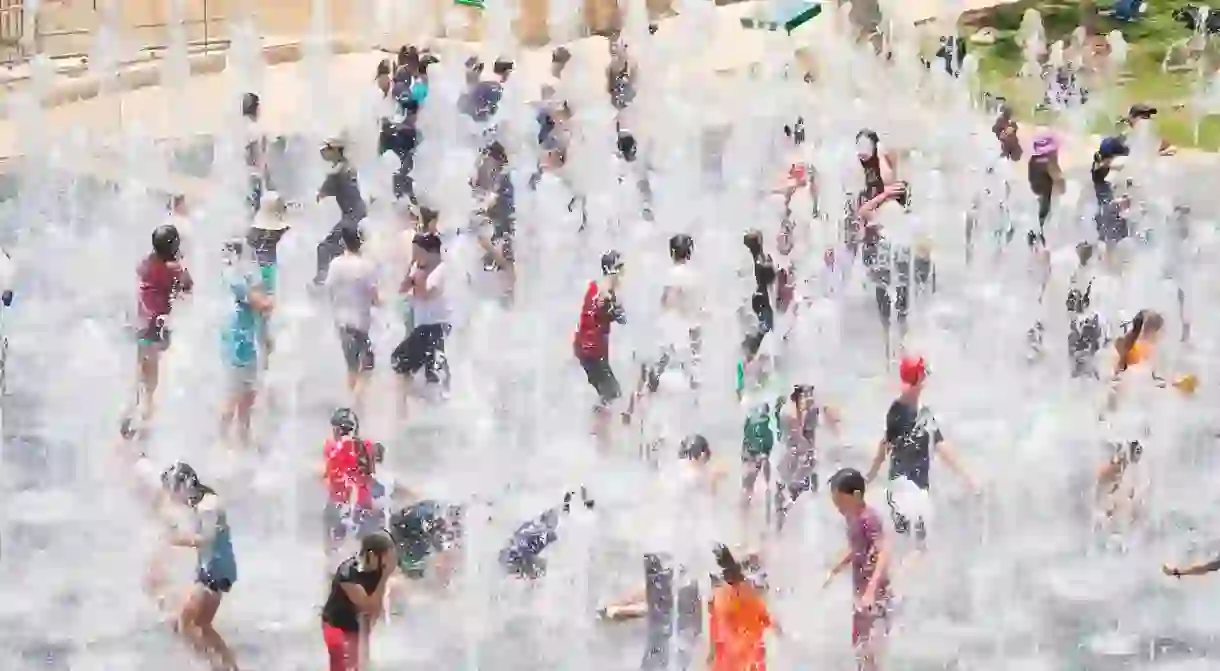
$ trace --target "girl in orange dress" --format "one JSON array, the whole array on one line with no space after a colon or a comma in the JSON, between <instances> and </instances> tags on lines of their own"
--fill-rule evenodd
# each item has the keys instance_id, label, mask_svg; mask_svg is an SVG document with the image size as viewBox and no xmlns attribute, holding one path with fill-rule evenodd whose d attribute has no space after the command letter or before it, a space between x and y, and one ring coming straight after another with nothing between
<instances>
[{"instance_id":1,"label":"girl in orange dress","mask_svg":"<svg viewBox=\"0 0 1220 671\"><path fill-rule=\"evenodd\" d=\"M709 605L710 621L710 645L708 655L708 666L711 671L766 671L766 654L765 635L768 630L780 631L757 588L747 581L741 566L734 558L728 548L722 545L716 549L716 558L722 573L722 582L714 587Z\"/></svg>"}]
</instances>

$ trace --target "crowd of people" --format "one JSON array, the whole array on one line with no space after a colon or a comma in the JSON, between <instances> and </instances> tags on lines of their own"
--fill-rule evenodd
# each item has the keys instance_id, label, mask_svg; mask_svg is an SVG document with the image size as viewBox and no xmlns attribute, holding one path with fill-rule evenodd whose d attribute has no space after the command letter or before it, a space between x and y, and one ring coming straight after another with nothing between
<instances>
[{"instance_id":1,"label":"crowd of people","mask_svg":"<svg viewBox=\"0 0 1220 671\"><path fill-rule=\"evenodd\" d=\"M771 534L791 533L791 512L824 488L844 522L846 550L833 560L826 583L849 568L855 599L850 621L859 669L880 669L887 634L895 620L892 568L930 543L926 519L933 461L943 462L975 494L986 491L923 399L934 363L908 344L908 321L937 291L937 251L931 241L896 231L915 198L901 152L884 144L882 130L863 128L855 136L858 184L845 194L827 193L801 149L816 141L798 116L781 129L786 150L769 193L784 200L786 212L774 238L753 227L741 230L742 258L753 270L739 301L741 324L736 361L710 361L706 315L712 302L694 233L675 233L665 242L669 268L649 281L661 292L656 344L632 355L637 368L617 371L610 353L616 327L633 317L620 283L633 262L628 249L600 249L600 275L589 278L579 305L572 305L572 355L596 397L588 426L602 452L633 451L683 488L720 500L729 459L742 465L730 506L745 516L761 505ZM478 156L471 181L472 212L447 212L419 186L416 152L431 141L419 124L421 110L438 103L428 80L441 58L425 50L405 46L395 59L379 63L373 80L384 104L378 111L377 153L395 156L391 211L408 223L403 268L398 286L382 287L383 267L366 253L369 206L346 134L327 138L319 152L328 169L315 197L335 200L341 217L317 244L313 278L280 277L276 247L291 231L293 207L276 189L255 93L243 96L241 113L251 122L244 155L249 172L249 226L222 246L223 278L232 306L220 338L228 395L220 426L234 444L249 448L261 379L275 353L277 290L286 282L309 283L318 303L327 305L347 374L348 404L333 411L317 474L328 501L322 517L334 573L320 613L330 671L367 669L368 636L401 591L424 579L445 585L462 564L468 502L430 500L398 482L384 465L386 448L361 430L371 374L379 364L369 332L378 311L398 311L405 335L387 359L401 386L397 411L402 419L449 399L452 379L446 342L461 325L453 317L454 283L479 283L479 297L512 311L517 281L531 272L515 256L517 194L563 172L572 149L574 101L566 98L572 54L564 47L553 50L551 75L530 105L537 162L524 184L508 169L516 160L505 137L505 86L514 73L513 61L468 59L458 109ZM195 289L182 250L191 243L186 200L175 195L170 220L152 229L149 255L139 264L136 391L121 426L122 442L150 504L164 520L185 510L192 521L170 535L170 545L197 551L197 571L190 595L171 612L177 629L215 669L236 670L239 664L212 622L224 599L240 591L237 558L223 499L187 462L155 467L141 447L155 422L162 357L171 346L175 306ZM1169 325L1158 305L1140 311L1119 329L1093 307L1094 277L1123 272L1123 259L1140 254L1139 175L1123 166L1156 109L1133 106L1121 133L1100 142L1090 168L1097 235L1078 241L1078 263L1068 294L1044 299L1066 304L1068 359L1050 363L1072 377L1111 389L1103 416L1130 411L1132 388L1150 384L1189 396L1199 384L1195 374L1160 369L1156 351ZM719 671L762 671L770 635L800 643L771 613L765 552L724 543L708 548L718 568L710 580L685 559L659 549L643 557L642 589L599 610L604 621L647 620L643 669L698 668L699 645L705 641L707 667ZM845 419L813 380L783 386L786 347L799 347L792 325L826 288L812 280L847 276L856 267L874 291L877 321L899 383L870 462L825 471L820 432L838 433ZM1060 137L1044 128L1023 144L1016 115L1004 109L995 122L995 162L1026 162L1037 219L1008 226L1003 254L1027 254L1030 267L1042 268L1065 177L1058 161ZM617 115L611 155L598 157L634 195L638 222L654 222L650 156L627 122L638 93L639 66L623 38L611 38L604 90ZM593 489L574 483L561 501L520 525L495 558L506 579L545 580L548 554L572 514L597 510ZM712 372L735 364L741 438L667 430L650 403L659 396L695 399ZM1097 505L1105 523L1121 529L1138 523L1140 503L1134 484L1147 432L1137 424L1109 445L1097 477ZM481 268L454 267L448 248L466 234L477 240ZM590 226L585 193L563 181L575 236ZM1040 361L1051 333L1040 321L1030 329L1030 359ZM888 463L883 482L886 516L870 506L864 495ZM150 595L172 609L156 566L148 579ZM1174 577L1218 570L1214 563L1163 569ZM805 226L825 226L835 243L818 249ZM1179 332L1190 339L1190 314L1179 286ZM978 212L962 213L966 245L976 236ZM1182 209L1180 233L1188 238L1190 212ZM623 430L649 422L662 426L640 432ZM822 262L815 270L796 262L812 257Z\"/></svg>"}]
</instances>

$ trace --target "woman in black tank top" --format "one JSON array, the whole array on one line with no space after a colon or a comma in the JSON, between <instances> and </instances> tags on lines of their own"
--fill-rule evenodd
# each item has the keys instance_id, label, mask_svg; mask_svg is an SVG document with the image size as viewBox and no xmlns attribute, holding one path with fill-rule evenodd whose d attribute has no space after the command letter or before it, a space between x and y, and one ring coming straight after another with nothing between
<instances>
[{"instance_id":1,"label":"woman in black tank top","mask_svg":"<svg viewBox=\"0 0 1220 671\"><path fill-rule=\"evenodd\" d=\"M879 153L879 136L873 131L865 129L860 131L856 137L858 155L857 156L865 176L865 186L864 193L867 199L875 198L883 192L885 184L881 168L881 157Z\"/></svg>"}]
</instances>

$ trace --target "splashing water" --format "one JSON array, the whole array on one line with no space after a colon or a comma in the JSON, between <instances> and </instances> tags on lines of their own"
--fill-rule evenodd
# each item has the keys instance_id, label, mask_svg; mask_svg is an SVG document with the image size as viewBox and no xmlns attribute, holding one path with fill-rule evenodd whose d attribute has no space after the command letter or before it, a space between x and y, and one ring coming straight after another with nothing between
<instances>
[{"instance_id":1,"label":"splashing water","mask_svg":"<svg viewBox=\"0 0 1220 671\"><path fill-rule=\"evenodd\" d=\"M741 233L757 227L773 253L785 206L772 192L795 153L816 167L818 216L804 193L793 198L798 244L790 257L808 307L792 318L789 341L768 335L786 383L808 382L845 416L841 437L823 436L818 476L869 463L898 381L886 360L872 285L844 249L841 204L863 185L855 153L855 131L868 126L895 152L912 194L910 209L883 213L894 243L931 246L937 291L914 297L906 344L933 363L926 402L986 493L974 500L938 465L929 555L895 576L904 599L890 654L906 668L1123 668L1212 659L1216 609L1200 592L1165 583L1155 568L1164 558L1211 550L1220 525L1212 492L1217 319L1207 308L1220 278L1206 251L1216 248L1214 169L1206 163L1160 161L1139 175L1147 209L1122 274L1099 277L1094 299L1112 322L1151 306L1168 317L1163 359L1204 381L1194 398L1153 391L1130 415L1147 430L1145 463L1153 488L1140 527L1116 546L1093 530L1089 498L1109 430L1095 422L1106 387L1066 377L1064 300L1077 242L1092 235L1092 203L1062 198L1046 230L1052 277L1044 296L1023 236L1038 225L1022 168L998 162L988 116L974 105L969 77L954 79L905 55L887 66L836 29L837 9L791 37L761 35L761 68L714 74L702 59L752 39L705 2L684 9L648 38L636 6L626 31L641 72L638 100L627 117L649 164L654 221L648 222L613 150L614 114L604 90L605 46L599 37L575 44L569 95L576 131L565 172L529 189L537 157L529 102L549 59L514 46L512 4L487 12L490 56L518 54L519 70L505 95L504 134L518 200L517 287L511 309L488 297L476 243L463 233L447 241L447 262L472 278L453 287L452 398L420 404L405 424L396 418L396 383L385 364L404 331L398 314L386 307L371 333L379 363L365 412L368 431L390 448L387 463L409 486L431 497L472 502L466 556L449 595L420 594L374 634L372 658L384 668L498 669L635 668L643 646L640 630L595 623L594 606L641 586L640 556L664 544L764 544L777 615L800 642L775 645L776 668L841 667L850 659L849 596L844 585L821 592L823 570L844 547L842 524L823 494L800 499L783 538L760 540L760 523L738 520L733 490L718 505L688 511L656 490L657 474L638 458L638 426L623 430L607 454L588 435L593 396L569 352L580 299L602 253L613 246L627 259L622 294L630 319L613 333L612 363L626 387L658 349L659 294L669 235L689 232L707 297L700 389L665 388L646 412L681 426L648 429L679 434L694 426L735 476L742 414L732 390L740 343L739 310L752 291ZM311 198L324 170L315 146L338 128L365 128L374 115L363 103L379 53L352 60L331 54L324 2L317 0L296 90L277 93L275 71L257 59L252 24L237 23L208 161L187 244L197 293L174 310L174 344L164 360L158 414L148 450L158 464L187 458L227 500L242 578L223 604L218 626L249 668L304 669L320 665L317 608L324 596L320 490L314 473L330 410L345 401L343 365L326 309L308 291L316 245L338 214ZM169 88L164 105L181 137L153 138L131 114L96 131L45 129L48 116L26 93L11 96L9 118L23 130L19 196L0 204L1 239L23 268L10 317L0 547L0 657L12 668L127 669L185 663L186 653L162 626L141 585L156 539L113 454L115 427L132 385L133 270L163 214L164 175L204 114L190 79ZM219 406L226 392L217 344L230 301L220 281L220 243L245 229L240 95L254 89L291 133L272 171L286 196L300 203L281 248L275 350L255 416L258 452L236 456L218 443ZM462 90L463 45L438 41L414 176L448 231L465 228L477 147L467 121L452 114ZM495 555L516 526L583 482L599 502L565 529L544 582L532 586L502 579ZM1189 261L1171 263L1170 217L1177 204L1193 208ZM399 240L403 223L381 200L365 223L370 240ZM90 65L114 77L121 48L104 24ZM105 145L119 149L110 180L91 179L78 168ZM810 85L785 66L794 45L808 49L817 77ZM1045 41L1037 14L1027 14L1021 33L1031 62ZM1178 345L1176 289L1187 295L1193 339ZM1029 362L1026 331L1041 320L1047 344L1042 360ZM809 143L794 150L781 131L801 115ZM180 73L186 42L175 39L166 70ZM914 54L916 37L899 29L894 53ZM184 555L169 567L184 585L192 572ZM1067 169L1076 194L1088 188L1088 175ZM965 238L967 212L977 213L970 255ZM868 500L884 510L880 485Z\"/></svg>"}]
</instances>

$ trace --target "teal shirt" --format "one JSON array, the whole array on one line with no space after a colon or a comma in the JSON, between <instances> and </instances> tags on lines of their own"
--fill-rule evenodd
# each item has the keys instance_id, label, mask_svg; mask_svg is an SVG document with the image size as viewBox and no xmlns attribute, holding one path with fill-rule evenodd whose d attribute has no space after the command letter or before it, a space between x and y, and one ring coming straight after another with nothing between
<instances>
[{"instance_id":1,"label":"teal shirt","mask_svg":"<svg viewBox=\"0 0 1220 671\"><path fill-rule=\"evenodd\" d=\"M747 412L743 427L743 438L742 445L743 455L753 457L770 455L774 447L779 414L784 400L783 396L779 396L773 403L770 394L766 390L771 382L770 375L762 374L759 379L750 381L748 390L744 364L740 361L737 366L737 390L747 404Z\"/></svg>"},{"instance_id":2,"label":"teal shirt","mask_svg":"<svg viewBox=\"0 0 1220 671\"><path fill-rule=\"evenodd\" d=\"M227 580L231 585L237 581L237 568L230 527L227 522L227 514L220 506L214 494L204 498L206 502L217 506L214 517L207 511L200 513L199 524L215 524L215 532L211 543L198 549L198 570L214 580ZM213 500L208 502L208 497Z\"/></svg>"},{"instance_id":3,"label":"teal shirt","mask_svg":"<svg viewBox=\"0 0 1220 671\"><path fill-rule=\"evenodd\" d=\"M743 453L752 456L763 456L770 455L775 443L776 429L783 400L782 398L773 403L766 401L750 407L743 425Z\"/></svg>"},{"instance_id":4,"label":"teal shirt","mask_svg":"<svg viewBox=\"0 0 1220 671\"><path fill-rule=\"evenodd\" d=\"M256 312L249 302L250 292L261 288L261 284L254 276L229 269L226 273L226 278L233 301L233 310L228 326L222 334L222 346L226 363L234 367L246 367L256 365L258 358L257 336L260 321Z\"/></svg>"},{"instance_id":5,"label":"teal shirt","mask_svg":"<svg viewBox=\"0 0 1220 671\"><path fill-rule=\"evenodd\" d=\"M410 97L417 103L422 104L427 98L429 91L429 86L427 82L422 80L414 83L410 89Z\"/></svg>"}]
</instances>

